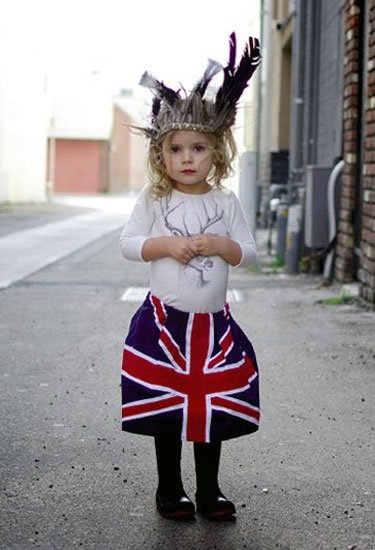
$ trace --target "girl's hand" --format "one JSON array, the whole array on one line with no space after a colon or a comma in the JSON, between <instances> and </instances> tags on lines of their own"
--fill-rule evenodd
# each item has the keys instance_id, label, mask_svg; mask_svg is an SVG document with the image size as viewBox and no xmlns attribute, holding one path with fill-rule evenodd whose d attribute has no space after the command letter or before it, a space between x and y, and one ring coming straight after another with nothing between
<instances>
[{"instance_id":1,"label":"girl's hand","mask_svg":"<svg viewBox=\"0 0 375 550\"><path fill-rule=\"evenodd\" d=\"M217 235L208 233L192 236L191 241L197 246L197 253L206 256L219 255L232 266L238 265L242 259L242 250L240 245L236 242L227 237Z\"/></svg>"},{"instance_id":2,"label":"girl's hand","mask_svg":"<svg viewBox=\"0 0 375 550\"><path fill-rule=\"evenodd\" d=\"M177 236L173 237L169 237L169 241L168 245L169 251L169 255L175 259L179 262L184 264L189 262L193 257L199 254L197 245L191 237Z\"/></svg>"},{"instance_id":3,"label":"girl's hand","mask_svg":"<svg viewBox=\"0 0 375 550\"><path fill-rule=\"evenodd\" d=\"M214 234L208 233L192 236L191 238L192 242L196 245L197 253L205 256L220 255L223 247L223 239L226 239L226 237L222 237Z\"/></svg>"}]
</instances>

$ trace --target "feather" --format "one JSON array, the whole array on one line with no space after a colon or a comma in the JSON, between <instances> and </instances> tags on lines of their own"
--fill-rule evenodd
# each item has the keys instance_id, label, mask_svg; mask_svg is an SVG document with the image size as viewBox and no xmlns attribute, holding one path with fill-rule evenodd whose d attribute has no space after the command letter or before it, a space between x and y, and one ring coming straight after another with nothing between
<instances>
[{"instance_id":1,"label":"feather","mask_svg":"<svg viewBox=\"0 0 375 550\"><path fill-rule=\"evenodd\" d=\"M161 105L161 99L159 96L155 96L153 99L152 108L152 115L154 119L156 118L159 112Z\"/></svg>"},{"instance_id":2,"label":"feather","mask_svg":"<svg viewBox=\"0 0 375 550\"><path fill-rule=\"evenodd\" d=\"M238 65L236 66L237 41L234 31L229 38L229 57L227 65L223 68L218 62L209 59L204 73L189 94L183 88L175 91L146 71L142 76L139 84L152 90L154 96L152 104L150 127L143 130L150 139L159 139L172 129L190 128L195 131L200 128L215 134L220 135L234 124L237 110L237 104L251 77L261 60L259 43L258 39L250 37ZM214 98L210 97L204 98L211 79L222 70L224 74L222 83Z\"/></svg>"},{"instance_id":3,"label":"feather","mask_svg":"<svg viewBox=\"0 0 375 550\"><path fill-rule=\"evenodd\" d=\"M179 93L164 85L163 81L159 81L149 73L145 71L140 80L139 85L149 88L157 92L161 98L165 100L172 105L180 99Z\"/></svg>"},{"instance_id":4,"label":"feather","mask_svg":"<svg viewBox=\"0 0 375 550\"><path fill-rule=\"evenodd\" d=\"M159 85L160 84L158 80L154 77L147 71L145 71L142 76L140 80L139 85L150 88L151 89L157 89Z\"/></svg>"},{"instance_id":5,"label":"feather","mask_svg":"<svg viewBox=\"0 0 375 550\"><path fill-rule=\"evenodd\" d=\"M229 45L230 43L229 59L227 68L228 72L229 72L233 73L235 69L236 51L237 47L236 38L236 36L234 32L230 35L230 40Z\"/></svg>"},{"instance_id":6,"label":"feather","mask_svg":"<svg viewBox=\"0 0 375 550\"><path fill-rule=\"evenodd\" d=\"M235 65L236 43L235 33L230 36L230 52L228 65L224 69L224 76L223 83L216 95L216 101L217 113L224 109L231 109L236 110L236 104L246 87L249 80L259 64L261 59L258 39L249 38L249 44L246 45L241 60L236 69Z\"/></svg>"},{"instance_id":7,"label":"feather","mask_svg":"<svg viewBox=\"0 0 375 550\"><path fill-rule=\"evenodd\" d=\"M199 93L201 97L203 97L210 82L214 76L220 72L223 68L223 66L215 60L209 59L208 64L204 73L200 80L197 82L192 91L192 94Z\"/></svg>"}]
</instances>

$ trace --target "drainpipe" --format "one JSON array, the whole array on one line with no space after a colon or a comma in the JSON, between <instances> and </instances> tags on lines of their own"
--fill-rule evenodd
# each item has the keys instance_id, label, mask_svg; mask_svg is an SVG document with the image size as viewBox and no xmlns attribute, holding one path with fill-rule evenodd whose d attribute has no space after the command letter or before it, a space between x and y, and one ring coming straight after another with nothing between
<instances>
[{"instance_id":1,"label":"drainpipe","mask_svg":"<svg viewBox=\"0 0 375 550\"><path fill-rule=\"evenodd\" d=\"M293 192L296 186L301 183L304 170L303 145L303 133L305 94L304 86L305 82L305 70L306 28L306 5L304 0L296 0L296 7L292 40L292 79L291 102L291 123L290 146L290 164L288 184L288 194L290 202L293 202Z\"/></svg>"},{"instance_id":2,"label":"drainpipe","mask_svg":"<svg viewBox=\"0 0 375 550\"><path fill-rule=\"evenodd\" d=\"M329 177L328 184L328 211L329 233L329 247L336 237L337 233L336 212L335 206L336 186L344 166L344 160L340 160L334 167ZM326 258L324 266L324 279L328 281L332 279L332 273L334 254L334 248L333 246Z\"/></svg>"},{"instance_id":3,"label":"drainpipe","mask_svg":"<svg viewBox=\"0 0 375 550\"><path fill-rule=\"evenodd\" d=\"M259 157L260 155L261 129L262 119L261 115L262 109L262 74L260 74L258 78L258 88L257 93L258 97L257 118L257 128L256 143L257 141L256 150L256 181L259 186L260 170L260 161ZM263 30L264 20L264 0L261 0L260 5L260 44L261 48L264 46L263 41L264 34ZM260 67L260 72L262 72L262 67Z\"/></svg>"}]
</instances>

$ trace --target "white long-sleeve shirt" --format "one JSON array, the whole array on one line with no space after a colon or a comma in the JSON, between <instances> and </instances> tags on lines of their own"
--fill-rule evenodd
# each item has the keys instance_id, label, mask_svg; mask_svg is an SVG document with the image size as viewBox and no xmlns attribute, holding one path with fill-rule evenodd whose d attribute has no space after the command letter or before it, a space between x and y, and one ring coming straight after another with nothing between
<instances>
[{"instance_id":1,"label":"white long-sleeve shirt","mask_svg":"<svg viewBox=\"0 0 375 550\"><path fill-rule=\"evenodd\" d=\"M191 236L196 234L211 233L227 237L239 244L242 251L242 258L237 267L247 267L256 261L256 245L247 225L242 208L235 194L231 191L213 188L206 194L189 194L173 189L170 196L154 199L149 196L146 186L139 197L132 213L121 234L120 243L121 252L126 259L136 261L144 261L142 257L142 247L147 238L165 236ZM165 303L183 311L194 312L216 312L225 306L228 276L228 264L220 255L210 256L198 255L186 264L182 264L170 256L151 261L150 282L150 291Z\"/></svg>"}]
</instances>

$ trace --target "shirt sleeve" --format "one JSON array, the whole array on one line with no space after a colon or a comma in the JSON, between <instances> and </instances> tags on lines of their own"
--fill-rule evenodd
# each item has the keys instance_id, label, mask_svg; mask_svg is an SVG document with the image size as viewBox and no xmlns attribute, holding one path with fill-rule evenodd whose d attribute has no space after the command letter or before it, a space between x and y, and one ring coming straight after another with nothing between
<instances>
[{"instance_id":1,"label":"shirt sleeve","mask_svg":"<svg viewBox=\"0 0 375 550\"><path fill-rule=\"evenodd\" d=\"M256 263L257 251L256 244L247 224L241 204L235 194L231 191L229 199L230 205L229 212L230 210L230 230L229 237L240 245L242 252L242 257L239 263L234 267L247 267Z\"/></svg>"},{"instance_id":2,"label":"shirt sleeve","mask_svg":"<svg viewBox=\"0 0 375 550\"><path fill-rule=\"evenodd\" d=\"M152 200L148 194L148 188L146 185L142 190L138 198L134 208L129 218L122 231L119 241L120 249L123 256L127 259L133 261L144 261L142 255L142 248L145 241L150 237L150 233L155 219L154 211L152 205Z\"/></svg>"}]
</instances>

